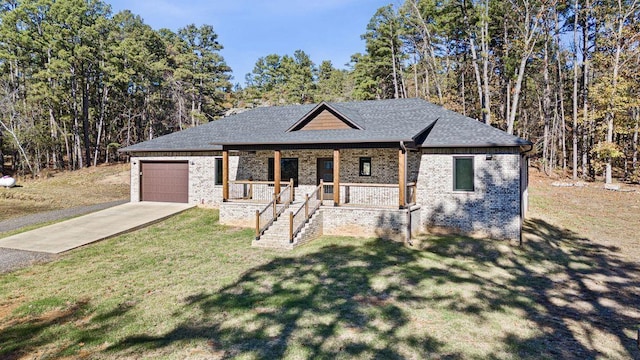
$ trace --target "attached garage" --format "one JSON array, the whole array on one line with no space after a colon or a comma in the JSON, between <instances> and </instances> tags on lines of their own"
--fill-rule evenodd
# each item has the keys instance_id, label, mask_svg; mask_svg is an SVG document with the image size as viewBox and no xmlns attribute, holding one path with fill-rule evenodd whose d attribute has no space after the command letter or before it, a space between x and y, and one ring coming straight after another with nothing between
<instances>
[{"instance_id":1,"label":"attached garage","mask_svg":"<svg viewBox=\"0 0 640 360\"><path fill-rule=\"evenodd\" d=\"M188 203L189 179L189 164L186 162L141 162L140 181L140 201L146 201L165 202Z\"/></svg>"}]
</instances>

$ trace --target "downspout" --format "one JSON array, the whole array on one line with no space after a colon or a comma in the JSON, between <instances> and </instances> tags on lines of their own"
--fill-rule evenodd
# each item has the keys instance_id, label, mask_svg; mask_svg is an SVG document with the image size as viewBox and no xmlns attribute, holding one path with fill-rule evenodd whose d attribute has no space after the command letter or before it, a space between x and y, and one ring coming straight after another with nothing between
<instances>
[{"instance_id":1,"label":"downspout","mask_svg":"<svg viewBox=\"0 0 640 360\"><path fill-rule=\"evenodd\" d=\"M414 246L413 245L411 237L411 230L412 226L411 221L411 212L410 208L405 208L407 219L406 224L407 224L405 240L410 246ZM408 150L404 142L405 141L400 141L399 145L405 154L408 154ZM403 185L406 190L407 171L407 162L405 159L405 182Z\"/></svg>"},{"instance_id":2,"label":"downspout","mask_svg":"<svg viewBox=\"0 0 640 360\"><path fill-rule=\"evenodd\" d=\"M519 245L522 246L523 244L523 232L524 220L526 211L523 207L523 203L524 193L522 188L523 184L522 177L523 173L521 168L520 175L520 209L520 224ZM534 145L530 144L528 150L520 152L524 155L526 168L525 170L527 181L527 190L528 188L529 177L528 174L528 163L527 159L528 157L526 154L533 150ZM527 204L528 206L528 201Z\"/></svg>"}]
</instances>

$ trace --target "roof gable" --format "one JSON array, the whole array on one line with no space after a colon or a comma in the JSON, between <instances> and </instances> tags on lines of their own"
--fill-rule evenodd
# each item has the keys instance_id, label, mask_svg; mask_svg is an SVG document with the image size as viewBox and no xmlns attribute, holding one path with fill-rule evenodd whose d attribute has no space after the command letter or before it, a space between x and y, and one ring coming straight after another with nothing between
<instances>
[{"instance_id":1,"label":"roof gable","mask_svg":"<svg viewBox=\"0 0 640 360\"><path fill-rule=\"evenodd\" d=\"M330 130L353 129L362 130L363 128L345 114L329 104L325 102L319 104L306 114L287 130L287 132L299 131L322 130Z\"/></svg>"}]
</instances>

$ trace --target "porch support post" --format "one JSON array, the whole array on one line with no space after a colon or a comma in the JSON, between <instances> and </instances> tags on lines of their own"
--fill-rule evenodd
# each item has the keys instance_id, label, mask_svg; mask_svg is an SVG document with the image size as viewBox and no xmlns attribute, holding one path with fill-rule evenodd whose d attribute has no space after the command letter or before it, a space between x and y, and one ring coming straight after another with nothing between
<instances>
[{"instance_id":1,"label":"porch support post","mask_svg":"<svg viewBox=\"0 0 640 360\"><path fill-rule=\"evenodd\" d=\"M333 156L333 186L334 206L340 206L340 149L334 149Z\"/></svg>"},{"instance_id":2,"label":"porch support post","mask_svg":"<svg viewBox=\"0 0 640 360\"><path fill-rule=\"evenodd\" d=\"M222 153L222 168L223 166L222 172L223 198L223 202L224 202L228 201L229 197L229 154L228 150L223 150Z\"/></svg>"},{"instance_id":3,"label":"porch support post","mask_svg":"<svg viewBox=\"0 0 640 360\"><path fill-rule=\"evenodd\" d=\"M280 194L281 190L281 151L279 150L275 150L274 153L274 183L275 181L274 188L274 194L276 195ZM281 201L277 198L277 202Z\"/></svg>"},{"instance_id":4,"label":"porch support post","mask_svg":"<svg viewBox=\"0 0 640 360\"><path fill-rule=\"evenodd\" d=\"M403 149L399 149L398 156L398 171L399 177L398 175L399 191L399 208L403 208L406 207L406 165L406 161L407 153Z\"/></svg>"}]
</instances>

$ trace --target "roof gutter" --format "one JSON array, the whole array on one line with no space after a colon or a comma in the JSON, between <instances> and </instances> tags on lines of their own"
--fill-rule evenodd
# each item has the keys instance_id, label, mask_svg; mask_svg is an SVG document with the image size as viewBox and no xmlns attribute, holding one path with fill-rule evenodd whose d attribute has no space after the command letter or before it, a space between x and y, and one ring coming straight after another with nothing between
<instances>
[{"instance_id":1,"label":"roof gutter","mask_svg":"<svg viewBox=\"0 0 640 360\"><path fill-rule=\"evenodd\" d=\"M526 144L516 144L496 143L474 144L459 144L450 144L428 145L422 145L419 147L424 148L468 148L472 147L479 148L505 147L518 147L529 146L533 147L533 145L528 143Z\"/></svg>"},{"instance_id":2,"label":"roof gutter","mask_svg":"<svg viewBox=\"0 0 640 360\"><path fill-rule=\"evenodd\" d=\"M306 145L329 144L359 144L382 143L394 143L399 141L406 142L411 142L413 139L400 140L399 138L391 139L384 139L375 138L371 139L354 140L342 139L334 139L323 141L312 140L298 141L284 141L262 142L221 142L209 143L213 145L226 146L253 146L276 145Z\"/></svg>"},{"instance_id":3,"label":"roof gutter","mask_svg":"<svg viewBox=\"0 0 640 360\"><path fill-rule=\"evenodd\" d=\"M117 152L122 153L127 153L150 152L202 152L221 151L223 147L219 146L218 148L201 149L191 149L187 148L181 149L138 149L128 150L127 148L119 149L118 148Z\"/></svg>"},{"instance_id":4,"label":"roof gutter","mask_svg":"<svg viewBox=\"0 0 640 360\"><path fill-rule=\"evenodd\" d=\"M532 151L534 146L533 143L529 143L531 144L526 144L530 147L526 150L522 150L525 146L526 145L524 145L520 147L521 149L521 153L523 154L527 154L531 152Z\"/></svg>"}]
</instances>

